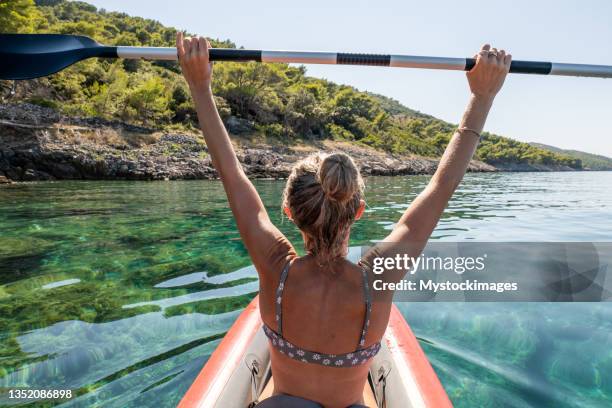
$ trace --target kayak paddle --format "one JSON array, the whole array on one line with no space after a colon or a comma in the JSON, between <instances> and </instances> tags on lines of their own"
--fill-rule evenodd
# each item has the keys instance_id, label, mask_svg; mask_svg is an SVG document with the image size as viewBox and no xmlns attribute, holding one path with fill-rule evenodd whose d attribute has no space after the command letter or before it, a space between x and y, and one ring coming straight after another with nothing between
<instances>
[{"instance_id":1,"label":"kayak paddle","mask_svg":"<svg viewBox=\"0 0 612 408\"><path fill-rule=\"evenodd\" d=\"M46 34L0 34L0 79L18 80L35 78L53 74L81 60L94 57L160 60L177 60L176 48L164 47L104 46L87 37L72 35ZM475 65L475 58L456 58L421 56L345 53L319 52L273 51L214 48L209 50L210 61L246 61L312 64L325 64L356 65L414 68L468 71ZM573 64L515 60L511 62L510 73L612 78L612 66L599 65Z\"/></svg>"}]
</instances>

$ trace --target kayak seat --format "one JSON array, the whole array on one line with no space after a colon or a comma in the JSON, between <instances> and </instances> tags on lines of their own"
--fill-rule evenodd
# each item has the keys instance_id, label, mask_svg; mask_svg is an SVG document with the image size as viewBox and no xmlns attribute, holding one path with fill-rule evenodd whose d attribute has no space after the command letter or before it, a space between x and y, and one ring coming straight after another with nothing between
<instances>
[{"instance_id":1,"label":"kayak seat","mask_svg":"<svg viewBox=\"0 0 612 408\"><path fill-rule=\"evenodd\" d=\"M285 395L276 395L261 402L255 407L262 408L323 408L323 406L315 402L305 399L297 397ZM363 405L352 405L346 408L369 408Z\"/></svg>"},{"instance_id":2,"label":"kayak seat","mask_svg":"<svg viewBox=\"0 0 612 408\"><path fill-rule=\"evenodd\" d=\"M307 400L302 398L286 395L276 395L262 401L262 402L256 405L257 408L321 408L321 405L315 402Z\"/></svg>"},{"instance_id":3,"label":"kayak seat","mask_svg":"<svg viewBox=\"0 0 612 408\"><path fill-rule=\"evenodd\" d=\"M273 397L289 397L284 395L272 396L274 385L273 377L270 378L259 397L260 403L255 406L258 408L292 407L302 408L300 407L308 408L313 407L320 408L321 406L317 403L307 400L299 398L300 402L301 403L305 402L311 405L289 405L295 402L291 401L286 398L281 398L274 401ZM376 408L377 405L374 394L369 381L367 381L364 388L363 399L366 405L354 405L348 408ZM263 405L266 404L287 404L285 405ZM298 397L290 397L294 398Z\"/></svg>"}]
</instances>

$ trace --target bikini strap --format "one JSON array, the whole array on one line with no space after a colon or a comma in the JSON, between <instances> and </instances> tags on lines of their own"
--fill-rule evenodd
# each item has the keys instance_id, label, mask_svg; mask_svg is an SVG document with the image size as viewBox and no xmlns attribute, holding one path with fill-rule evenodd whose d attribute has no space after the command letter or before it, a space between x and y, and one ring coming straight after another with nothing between
<instances>
[{"instance_id":1,"label":"bikini strap","mask_svg":"<svg viewBox=\"0 0 612 408\"><path fill-rule=\"evenodd\" d=\"M282 336L282 300L283 292L288 273L289 268L291 261L288 261L285 266L281 274L279 284L276 291L276 297L275 301L276 313L275 319L276 319L278 327L278 334Z\"/></svg>"},{"instance_id":2,"label":"bikini strap","mask_svg":"<svg viewBox=\"0 0 612 408\"><path fill-rule=\"evenodd\" d=\"M362 349L365 345L365 341L367 333L370 323L370 316L372 307L371 300L371 296L368 283L368 279L367 272L364 266L359 263L362 272L363 280L363 284L365 307L365 315L363 325L359 342L358 349Z\"/></svg>"}]
</instances>

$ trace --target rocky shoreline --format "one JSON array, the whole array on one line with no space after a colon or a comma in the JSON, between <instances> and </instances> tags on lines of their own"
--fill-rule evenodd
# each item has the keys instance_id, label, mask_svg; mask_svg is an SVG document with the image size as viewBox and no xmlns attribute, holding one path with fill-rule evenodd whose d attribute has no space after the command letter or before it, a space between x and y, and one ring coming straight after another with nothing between
<instances>
[{"instance_id":1,"label":"rocky shoreline","mask_svg":"<svg viewBox=\"0 0 612 408\"><path fill-rule=\"evenodd\" d=\"M51 109L29 104L0 104L0 182L54 180L164 180L187 179L213 179L217 177L203 140L198 134L174 134L97 118L78 118L65 116ZM286 178L296 160L309 152L342 150L352 155L365 175L389 175L432 174L437 166L437 160L413 156L397 156L347 142L320 141L298 146L286 146L270 145L241 136L232 138L239 158L249 178ZM482 172L507 171L545 171L566 169L494 166L474 160L470 166L470 171Z\"/></svg>"}]
</instances>

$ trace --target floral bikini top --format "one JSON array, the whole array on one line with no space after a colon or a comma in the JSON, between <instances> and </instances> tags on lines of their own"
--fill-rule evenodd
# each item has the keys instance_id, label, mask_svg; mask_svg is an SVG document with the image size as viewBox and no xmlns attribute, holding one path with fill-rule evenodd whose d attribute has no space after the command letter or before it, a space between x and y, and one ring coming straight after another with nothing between
<instances>
[{"instance_id":1,"label":"floral bikini top","mask_svg":"<svg viewBox=\"0 0 612 408\"><path fill-rule=\"evenodd\" d=\"M320 364L325 366L338 367L348 367L361 365L367 362L379 352L381 346L380 341L376 343L364 348L366 335L370 324L371 304L371 298L368 287L366 271L362 268L365 306L365 316L357 350L352 352L338 355L319 353L303 349L287 341L282 335L282 301L283 291L289 270L290 262L288 262L281 274L279 285L276 291L276 306L275 319L278 325L278 329L276 332L264 323L263 328L273 347L283 354L293 359L307 363Z\"/></svg>"}]
</instances>

